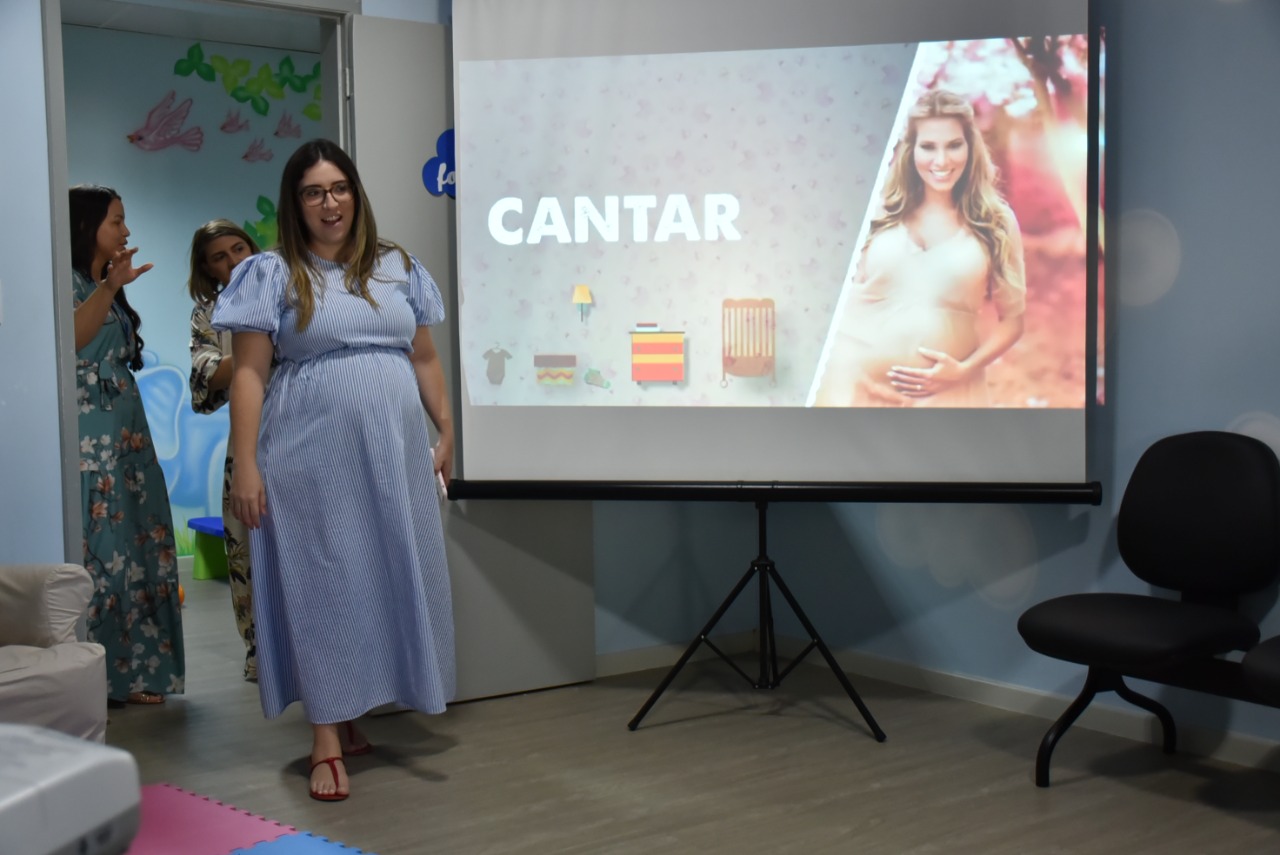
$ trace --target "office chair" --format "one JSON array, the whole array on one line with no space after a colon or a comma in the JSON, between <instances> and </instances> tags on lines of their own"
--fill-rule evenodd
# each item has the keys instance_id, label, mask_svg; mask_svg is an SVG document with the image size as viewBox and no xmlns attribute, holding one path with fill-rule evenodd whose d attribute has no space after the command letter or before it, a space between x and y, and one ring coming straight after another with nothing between
<instances>
[{"instance_id":1,"label":"office chair","mask_svg":"<svg viewBox=\"0 0 1280 855\"><path fill-rule=\"evenodd\" d=\"M1083 690L1044 735L1036 758L1035 783L1048 787L1050 759L1056 743L1099 692L1114 691L1125 700L1154 714L1162 724L1164 753L1174 753L1177 732L1172 716L1163 705L1132 690L1124 681L1125 676L1248 699L1240 690L1239 664L1217 658L1225 653L1252 648L1261 637L1257 623L1237 610L1238 597L1270 585L1280 572L1280 464L1270 447L1257 439L1227 432L1205 431L1169 436L1154 443L1140 458L1125 489L1117 519L1118 549L1124 564L1143 581L1181 595L1175 600L1157 594L1081 593L1054 598L1029 608L1019 619L1018 629L1028 647L1047 656L1088 666Z\"/></svg>"},{"instance_id":2,"label":"office chair","mask_svg":"<svg viewBox=\"0 0 1280 855\"><path fill-rule=\"evenodd\" d=\"M1280 635L1266 640L1251 649L1244 657L1241 664L1245 679L1250 688L1257 696L1258 702L1275 707L1280 707Z\"/></svg>"}]
</instances>

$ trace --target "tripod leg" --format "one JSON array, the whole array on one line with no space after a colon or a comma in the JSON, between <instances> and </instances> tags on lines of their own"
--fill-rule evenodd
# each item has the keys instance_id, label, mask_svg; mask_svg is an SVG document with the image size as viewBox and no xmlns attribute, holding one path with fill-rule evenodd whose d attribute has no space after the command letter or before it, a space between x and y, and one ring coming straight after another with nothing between
<instances>
[{"instance_id":1,"label":"tripod leg","mask_svg":"<svg viewBox=\"0 0 1280 855\"><path fill-rule=\"evenodd\" d=\"M882 742L886 740L886 735L876 722L869 709L862 700L835 659L778 573L775 566L770 563L767 568L768 574L773 580L816 647L864 719L877 741Z\"/></svg>"},{"instance_id":2,"label":"tripod leg","mask_svg":"<svg viewBox=\"0 0 1280 855\"><path fill-rule=\"evenodd\" d=\"M753 686L758 689L774 689L779 684L776 648L769 582L769 574L772 569L772 562L758 560L751 565L759 574L759 593L758 597L759 613L758 624L759 628L758 649L759 667L758 678Z\"/></svg>"},{"instance_id":3,"label":"tripod leg","mask_svg":"<svg viewBox=\"0 0 1280 855\"><path fill-rule=\"evenodd\" d=\"M647 713L689 660L697 649L701 645L724 614L745 588L751 579L760 569L753 563L724 601L663 679L641 708L628 723L628 729L634 731Z\"/></svg>"}]
</instances>

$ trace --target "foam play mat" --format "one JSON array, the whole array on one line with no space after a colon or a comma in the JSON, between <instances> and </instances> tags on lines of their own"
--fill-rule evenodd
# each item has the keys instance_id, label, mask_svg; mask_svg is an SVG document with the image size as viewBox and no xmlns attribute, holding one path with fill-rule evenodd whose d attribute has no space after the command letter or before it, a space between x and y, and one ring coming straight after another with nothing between
<instances>
[{"instance_id":1,"label":"foam play mat","mask_svg":"<svg viewBox=\"0 0 1280 855\"><path fill-rule=\"evenodd\" d=\"M374 855L367 851L347 846L256 815L168 784L154 784L142 787L140 826L127 855L284 855Z\"/></svg>"}]
</instances>

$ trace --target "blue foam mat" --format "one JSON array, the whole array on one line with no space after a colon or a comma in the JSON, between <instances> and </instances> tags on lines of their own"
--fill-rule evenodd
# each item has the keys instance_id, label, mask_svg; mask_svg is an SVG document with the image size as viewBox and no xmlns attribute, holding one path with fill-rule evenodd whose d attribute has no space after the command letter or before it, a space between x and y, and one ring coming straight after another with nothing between
<instances>
[{"instance_id":1,"label":"blue foam mat","mask_svg":"<svg viewBox=\"0 0 1280 855\"><path fill-rule=\"evenodd\" d=\"M375 855L367 851L345 846L322 837L315 836L308 832L300 832L282 836L272 841L261 843L246 849L236 849L229 855Z\"/></svg>"}]
</instances>

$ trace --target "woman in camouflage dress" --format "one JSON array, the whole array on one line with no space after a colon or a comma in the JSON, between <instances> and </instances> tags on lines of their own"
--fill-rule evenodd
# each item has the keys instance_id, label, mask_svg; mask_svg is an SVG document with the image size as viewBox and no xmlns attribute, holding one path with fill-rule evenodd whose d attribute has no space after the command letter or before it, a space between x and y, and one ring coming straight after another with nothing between
<instances>
[{"instance_id":1,"label":"woman in camouflage dress","mask_svg":"<svg viewBox=\"0 0 1280 855\"><path fill-rule=\"evenodd\" d=\"M231 333L216 333L209 324L218 295L230 279L232 269L243 259L260 251L252 237L228 219L215 219L198 228L193 237L191 249L191 271L187 289L195 303L191 318L191 361L190 387L193 411L210 414L228 402L232 370ZM252 607L251 566L247 529L230 512L229 503L233 445L229 436L224 470L222 508L224 538L233 608L237 627L246 647L244 679L257 682L255 637Z\"/></svg>"}]
</instances>

